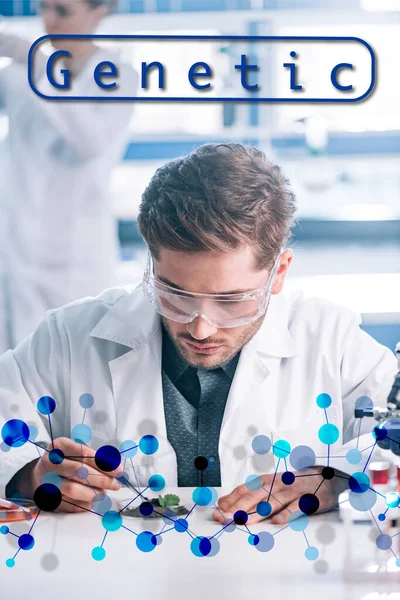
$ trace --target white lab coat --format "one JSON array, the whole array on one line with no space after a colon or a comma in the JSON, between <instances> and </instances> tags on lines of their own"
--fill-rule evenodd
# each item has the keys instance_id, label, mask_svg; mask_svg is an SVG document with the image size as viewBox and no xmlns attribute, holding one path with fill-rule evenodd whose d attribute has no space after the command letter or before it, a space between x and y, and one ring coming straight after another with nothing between
<instances>
[{"instance_id":1,"label":"white lab coat","mask_svg":"<svg viewBox=\"0 0 400 600\"><path fill-rule=\"evenodd\" d=\"M4 109L9 118L9 131L5 152L8 163L4 173L4 184L0 191L0 354L23 339L33 330L46 310L60 306L84 296L97 294L113 285L118 257L117 229L109 199L108 189L111 169L118 163L124 150L133 104L116 102L64 102L43 100L33 93L28 84L26 64L15 62L0 71L0 110ZM51 95L63 94L88 95L114 94L99 90L93 79L94 68L101 60L110 60L118 65L120 86L116 92L122 95L134 95L137 88L137 74L131 67L122 64L118 55L103 49L97 49L76 79L71 81L71 90L62 92L53 89L45 76L38 77L36 85L41 92ZM0 37L0 50L9 55L18 55L20 39ZM42 70L47 62L40 60L37 65ZM57 63L57 70L63 66Z\"/></svg>"},{"instance_id":2,"label":"white lab coat","mask_svg":"<svg viewBox=\"0 0 400 600\"><path fill-rule=\"evenodd\" d=\"M139 441L142 435L151 434L158 438L160 446L156 454L147 456L139 451L132 461L141 484L146 486L149 475L158 473L164 476L169 487L177 484L177 468L175 452L167 439L162 395L160 318L144 297L141 285L134 290L112 289L93 299L84 299L57 310L48 312L35 332L14 350L6 353L0 360L0 426L9 419L19 418L40 428L37 440L49 441L47 418L38 416L35 403L42 395L50 395L57 401L57 407L51 418L54 436L70 436L73 426L82 422L83 410L79 403L80 394L89 393L94 396L94 406L86 411L85 421L93 430L93 448L109 444L119 446L125 440ZM285 438L292 447L303 444L313 447L320 464L327 464L327 447L318 439L318 428L325 423L324 411L316 406L316 397L323 392L332 395L332 405L327 411L329 421L339 427L340 439L329 449L332 457L345 455L343 444L354 446L359 424L354 418L354 403L358 397L366 395L384 406L396 371L395 356L359 328L359 317L350 311L322 300L304 298L300 293L287 297L282 294L273 297L261 328L242 350L230 391L222 424L219 447L222 485L230 487L243 483L250 474L273 472L277 460L271 451L265 455L256 455L251 446L256 434L271 436L273 443ZM0 455L0 496L8 480L24 465L37 457L37 449L29 443ZM334 458L329 464L347 472L359 470L342 458ZM374 424L373 420L363 419L361 433L370 432ZM359 441L361 450L373 443L372 436ZM128 459L125 470L132 474L132 464ZM278 471L286 470L282 460Z\"/></svg>"}]
</instances>

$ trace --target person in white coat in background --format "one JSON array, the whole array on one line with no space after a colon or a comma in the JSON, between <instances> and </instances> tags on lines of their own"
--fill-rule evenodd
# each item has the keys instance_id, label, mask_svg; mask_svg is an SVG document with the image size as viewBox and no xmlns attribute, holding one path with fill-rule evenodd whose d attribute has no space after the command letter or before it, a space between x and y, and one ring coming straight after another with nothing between
<instances>
[{"instance_id":1,"label":"person in white coat in background","mask_svg":"<svg viewBox=\"0 0 400 600\"><path fill-rule=\"evenodd\" d=\"M110 203L108 191L111 170L120 160L124 151L133 107L132 103L108 102L67 102L47 101L37 96L30 88L27 75L27 60L30 43L7 32L3 22L0 32L0 56L12 58L12 63L0 70L0 110L4 110L9 119L9 132L4 152L7 162L3 167L4 183L0 191L0 353L14 346L32 331L45 311L84 296L96 294L114 284L118 252L117 228ZM122 63L118 53L97 46L90 40L52 39L53 49L70 51L70 57L57 59L57 69L68 68L71 74L70 93L83 96L106 94L136 95L138 76L132 67ZM116 4L114 0L43 0L40 4L46 31L49 35L66 34L91 34ZM119 84L116 90L101 90L94 81L93 70L102 61L112 61L119 70ZM45 75L47 60L39 45L33 56L35 82L41 91L49 84ZM53 88L50 94L54 95L59 91Z\"/></svg>"},{"instance_id":2,"label":"person in white coat in background","mask_svg":"<svg viewBox=\"0 0 400 600\"><path fill-rule=\"evenodd\" d=\"M124 467L134 485L146 487L152 474L162 474L168 486L221 486L236 489L220 500L215 520L228 518L240 509L247 512L250 524L269 515L276 522L285 522L304 496L312 505L310 511L332 507L336 500L335 480L346 484L350 474L363 468L347 460L347 450L358 447L366 462L372 443L373 422L355 420L354 407L360 397L384 406L396 372L395 356L360 329L359 315L322 299L283 294L284 282L294 254L286 247L295 210L294 196L282 171L254 147L228 143L206 144L158 169L143 195L138 222L149 249L149 260L142 284L132 289L115 289L47 313L34 333L0 360L0 424L3 438L0 461L0 494L34 495L47 468L63 477L58 501L51 508L66 511L91 510L94 494L120 488L117 476ZM87 468L88 483L78 477L82 460ZM61 462L48 454L53 447L63 452ZM244 485L248 476L259 474L260 480ZM28 425L38 430L30 440ZM37 496L43 498L48 493L42 487ZM82 415L88 428L81 432Z\"/></svg>"}]
</instances>

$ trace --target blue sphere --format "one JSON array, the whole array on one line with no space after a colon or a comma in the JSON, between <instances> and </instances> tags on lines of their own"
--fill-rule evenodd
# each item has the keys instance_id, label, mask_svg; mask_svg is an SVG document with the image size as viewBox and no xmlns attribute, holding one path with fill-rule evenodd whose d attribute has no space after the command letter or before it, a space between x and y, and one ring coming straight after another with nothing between
<instances>
[{"instance_id":1,"label":"blue sphere","mask_svg":"<svg viewBox=\"0 0 400 600\"><path fill-rule=\"evenodd\" d=\"M256 510L259 515L263 517L267 517L271 514L272 510L272 507L270 503L265 501L261 501L257 506Z\"/></svg>"},{"instance_id":2,"label":"blue sphere","mask_svg":"<svg viewBox=\"0 0 400 600\"><path fill-rule=\"evenodd\" d=\"M35 541L32 535L28 534L24 534L20 536L18 540L18 544L21 549L26 551L31 549L34 547Z\"/></svg>"},{"instance_id":3,"label":"blue sphere","mask_svg":"<svg viewBox=\"0 0 400 600\"><path fill-rule=\"evenodd\" d=\"M148 531L144 531L139 534L136 538L136 545L139 550L143 552L150 552L154 550L157 545L157 538L153 533Z\"/></svg>"},{"instance_id":4,"label":"blue sphere","mask_svg":"<svg viewBox=\"0 0 400 600\"><path fill-rule=\"evenodd\" d=\"M95 462L97 467L102 471L109 472L113 471L118 468L121 463L121 455L118 449L110 445L106 445L101 447L96 451L95 456Z\"/></svg>"},{"instance_id":5,"label":"blue sphere","mask_svg":"<svg viewBox=\"0 0 400 600\"><path fill-rule=\"evenodd\" d=\"M369 489L370 485L370 480L367 474L363 472L355 472L349 479L349 486L352 492L361 494L365 492Z\"/></svg>"},{"instance_id":6,"label":"blue sphere","mask_svg":"<svg viewBox=\"0 0 400 600\"><path fill-rule=\"evenodd\" d=\"M88 409L92 407L94 403L94 399L92 395L88 393L85 393L80 396L79 401L80 406L85 409Z\"/></svg>"},{"instance_id":7,"label":"blue sphere","mask_svg":"<svg viewBox=\"0 0 400 600\"><path fill-rule=\"evenodd\" d=\"M331 405L332 401L331 396L325 393L321 393L323 394L319 394L316 400L316 402L319 408L324 409L328 408Z\"/></svg>"},{"instance_id":8,"label":"blue sphere","mask_svg":"<svg viewBox=\"0 0 400 600\"><path fill-rule=\"evenodd\" d=\"M48 396L43 396L38 400L37 404L37 408L38 412L42 414L47 416L51 414L55 411L56 407L56 403L54 399L52 397Z\"/></svg>"},{"instance_id":9,"label":"blue sphere","mask_svg":"<svg viewBox=\"0 0 400 600\"><path fill-rule=\"evenodd\" d=\"M91 553L93 559L97 561L100 561L104 559L106 555L106 552L104 548L102 547L94 547Z\"/></svg>"},{"instance_id":10,"label":"blue sphere","mask_svg":"<svg viewBox=\"0 0 400 600\"><path fill-rule=\"evenodd\" d=\"M334 444L339 438L339 430L336 426L332 424L326 423L320 427L318 432L318 436L321 442L327 445Z\"/></svg>"},{"instance_id":11,"label":"blue sphere","mask_svg":"<svg viewBox=\"0 0 400 600\"><path fill-rule=\"evenodd\" d=\"M29 428L27 424L21 420L17 419L13 419L6 422L2 428L1 434L4 442L7 446L16 448L24 445L28 441L30 433Z\"/></svg>"},{"instance_id":12,"label":"blue sphere","mask_svg":"<svg viewBox=\"0 0 400 600\"><path fill-rule=\"evenodd\" d=\"M163 490L166 484L165 480L163 476L158 474L155 474L150 477L148 481L148 485L151 490L155 492L159 492Z\"/></svg>"},{"instance_id":13,"label":"blue sphere","mask_svg":"<svg viewBox=\"0 0 400 600\"><path fill-rule=\"evenodd\" d=\"M64 460L64 456L65 456L62 450L57 448L50 451L48 456L49 460L52 464L57 465L61 464Z\"/></svg>"},{"instance_id":14,"label":"blue sphere","mask_svg":"<svg viewBox=\"0 0 400 600\"><path fill-rule=\"evenodd\" d=\"M293 472L287 471L283 473L281 477L282 482L286 485L292 485L295 481L295 476Z\"/></svg>"},{"instance_id":15,"label":"blue sphere","mask_svg":"<svg viewBox=\"0 0 400 600\"><path fill-rule=\"evenodd\" d=\"M315 547L309 546L305 551L305 555L308 560L313 561L317 560L317 559L319 556L319 552L317 548Z\"/></svg>"},{"instance_id":16,"label":"blue sphere","mask_svg":"<svg viewBox=\"0 0 400 600\"><path fill-rule=\"evenodd\" d=\"M150 455L156 453L159 447L159 443L156 437L152 435L145 435L140 439L139 444L139 448L143 454Z\"/></svg>"},{"instance_id":17,"label":"blue sphere","mask_svg":"<svg viewBox=\"0 0 400 600\"><path fill-rule=\"evenodd\" d=\"M114 510L110 510L105 513L102 517L102 525L106 530L111 532L116 531L121 527L123 523L123 519L120 513Z\"/></svg>"},{"instance_id":18,"label":"blue sphere","mask_svg":"<svg viewBox=\"0 0 400 600\"><path fill-rule=\"evenodd\" d=\"M194 503L200 506L206 506L210 504L212 502L213 496L212 490L206 487L199 487L194 490L192 494L192 498Z\"/></svg>"},{"instance_id":19,"label":"blue sphere","mask_svg":"<svg viewBox=\"0 0 400 600\"><path fill-rule=\"evenodd\" d=\"M175 530L179 533L183 533L187 531L189 525L187 520L182 518L180 518L175 521L174 526Z\"/></svg>"}]
</instances>

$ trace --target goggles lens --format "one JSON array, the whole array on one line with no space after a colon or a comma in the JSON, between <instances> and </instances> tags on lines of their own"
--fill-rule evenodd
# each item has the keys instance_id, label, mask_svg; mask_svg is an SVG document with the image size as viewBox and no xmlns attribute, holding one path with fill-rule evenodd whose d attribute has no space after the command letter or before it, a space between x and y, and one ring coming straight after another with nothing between
<instances>
[{"instance_id":1,"label":"goggles lens","mask_svg":"<svg viewBox=\"0 0 400 600\"><path fill-rule=\"evenodd\" d=\"M241 294L221 295L194 293L178 290L154 279L152 260L149 254L148 264L143 282L143 289L148 300L158 313L171 320L182 323L189 323L198 317L204 318L210 325L220 328L238 327L251 323L264 313L268 305L270 293L277 267L279 263L279 256L276 261L265 287Z\"/></svg>"}]
</instances>

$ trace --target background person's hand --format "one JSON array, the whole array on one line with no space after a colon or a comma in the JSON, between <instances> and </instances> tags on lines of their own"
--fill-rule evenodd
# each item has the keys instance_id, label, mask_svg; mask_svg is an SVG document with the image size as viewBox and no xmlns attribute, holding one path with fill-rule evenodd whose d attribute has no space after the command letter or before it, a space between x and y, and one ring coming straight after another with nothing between
<instances>
[{"instance_id":1,"label":"background person's hand","mask_svg":"<svg viewBox=\"0 0 400 600\"><path fill-rule=\"evenodd\" d=\"M246 524L253 524L270 517L273 523L286 524L291 513L299 510L299 499L306 494L316 495L319 503L318 512L334 508L337 501L338 490L331 479L325 479L321 474L323 467L316 467L306 471L294 472L296 478L291 485L287 485L281 480L282 472L276 475L271 495L269 494L274 476L273 474L260 475L263 485L258 491L250 491L245 484L238 486L229 494L220 498L218 502L218 510L213 511L213 518L222 523L233 519L233 515L239 510L245 511L249 516ZM271 513L263 517L257 513L257 505L261 502L269 502L271 506ZM340 478L341 488L348 487L342 483L347 480ZM310 507L314 498L310 498ZM343 475L338 471L334 471L338 474ZM267 512L269 507L264 506Z\"/></svg>"},{"instance_id":2,"label":"background person's hand","mask_svg":"<svg viewBox=\"0 0 400 600\"><path fill-rule=\"evenodd\" d=\"M38 459L28 464L15 475L12 481L13 488L27 497L32 497L36 489L40 486L43 475L48 472L56 473L63 478L62 484L60 489L63 499L57 511L62 512L80 512L84 510L92 510L91 501L96 494L106 494L108 490L119 490L122 486L114 477L124 470L121 464L115 471L105 473L97 467L94 459L96 451L87 446L78 444L68 438L59 438L54 441L54 448L62 451L65 457L61 464L53 464L49 459L49 452L43 452L42 459Z\"/></svg>"}]
</instances>

